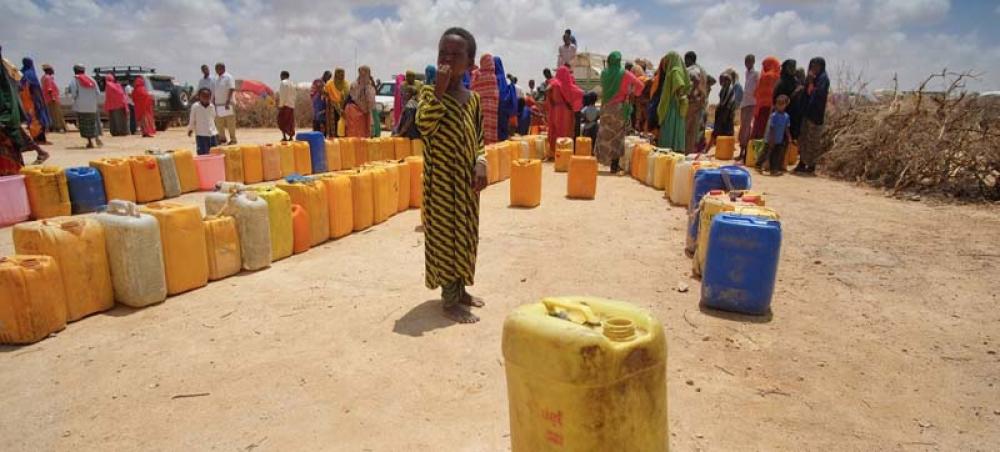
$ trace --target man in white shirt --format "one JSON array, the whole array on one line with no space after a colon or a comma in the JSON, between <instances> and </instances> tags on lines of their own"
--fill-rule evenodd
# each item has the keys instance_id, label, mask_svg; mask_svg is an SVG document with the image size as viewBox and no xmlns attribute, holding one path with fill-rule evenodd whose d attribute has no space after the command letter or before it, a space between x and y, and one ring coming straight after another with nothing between
<instances>
[{"instance_id":1,"label":"man in white shirt","mask_svg":"<svg viewBox=\"0 0 1000 452\"><path fill-rule=\"evenodd\" d=\"M237 144L236 133L236 121L235 112L232 103L232 98L235 91L235 79L227 72L224 64L220 62L215 65L215 69L217 74L213 81L213 96L216 113L215 123L218 130L219 144ZM227 140L226 130L229 132L229 139Z\"/></svg>"},{"instance_id":2,"label":"man in white shirt","mask_svg":"<svg viewBox=\"0 0 1000 452\"><path fill-rule=\"evenodd\" d=\"M563 45L559 47L558 51L557 68L565 65L571 67L576 58L577 50L576 44L573 43L573 38L571 34L567 33L563 35Z\"/></svg>"},{"instance_id":3,"label":"man in white shirt","mask_svg":"<svg viewBox=\"0 0 1000 452\"><path fill-rule=\"evenodd\" d=\"M739 142L742 154L745 155L748 148L748 144L750 136L756 101L755 96L756 89L759 79L759 72L754 70L755 58L754 54L748 54L745 58L745 62L746 72L742 100L740 104L740 121Z\"/></svg>"},{"instance_id":4,"label":"man in white shirt","mask_svg":"<svg viewBox=\"0 0 1000 452\"><path fill-rule=\"evenodd\" d=\"M204 88L208 88L211 94L214 86L209 67L208 65L203 64L201 67L202 78L199 79L194 94L190 100L190 105L193 105L199 101L198 93Z\"/></svg>"},{"instance_id":5,"label":"man in white shirt","mask_svg":"<svg viewBox=\"0 0 1000 452\"><path fill-rule=\"evenodd\" d=\"M207 87L201 87L197 94L198 101L193 104L190 109L188 132L189 138L194 132L196 136L197 155L205 155L209 154L211 148L217 145L217 136L218 132L215 125L215 111L214 107L211 103L212 95L211 90Z\"/></svg>"},{"instance_id":6,"label":"man in white shirt","mask_svg":"<svg viewBox=\"0 0 1000 452\"><path fill-rule=\"evenodd\" d=\"M296 99L296 89L295 85L290 79L290 74L286 71L282 71L280 74L281 81L279 86L278 101L279 106L277 120L279 129L281 130L283 136L282 141L293 141L295 133L295 119L294 110Z\"/></svg>"}]
</instances>

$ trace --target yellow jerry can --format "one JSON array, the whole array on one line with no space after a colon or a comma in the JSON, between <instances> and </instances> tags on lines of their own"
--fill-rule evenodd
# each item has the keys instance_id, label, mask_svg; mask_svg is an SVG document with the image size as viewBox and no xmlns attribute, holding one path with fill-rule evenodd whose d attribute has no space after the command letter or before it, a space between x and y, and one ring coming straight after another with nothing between
<instances>
[{"instance_id":1,"label":"yellow jerry can","mask_svg":"<svg viewBox=\"0 0 1000 452\"><path fill-rule=\"evenodd\" d=\"M101 174L105 189L107 200L124 200L136 202L136 194L131 172L131 168L128 160L120 158L103 158L96 160L90 161L90 166L98 170Z\"/></svg>"},{"instance_id":2,"label":"yellow jerry can","mask_svg":"<svg viewBox=\"0 0 1000 452\"><path fill-rule=\"evenodd\" d=\"M211 281L219 280L238 273L241 269L242 261L240 243L235 217L230 216L208 216L204 219L204 223L209 273L207 278Z\"/></svg>"},{"instance_id":3,"label":"yellow jerry can","mask_svg":"<svg viewBox=\"0 0 1000 452\"><path fill-rule=\"evenodd\" d=\"M271 242L271 252L272 260L276 261L291 256L293 251L292 206L291 198L285 191L273 186L254 187L260 198L267 202Z\"/></svg>"},{"instance_id":4,"label":"yellow jerry can","mask_svg":"<svg viewBox=\"0 0 1000 452\"><path fill-rule=\"evenodd\" d=\"M502 344L507 379L512 452L577 451L614 451L665 452L668 448L667 423L666 343L661 323L649 314L625 302L588 297L550 297L536 303L517 308L505 319Z\"/></svg>"},{"instance_id":5,"label":"yellow jerry can","mask_svg":"<svg viewBox=\"0 0 1000 452\"><path fill-rule=\"evenodd\" d=\"M296 173L296 165L295 150L291 142L283 142L278 144L279 152L279 157L281 169L281 173L280 177L286 177Z\"/></svg>"},{"instance_id":6,"label":"yellow jerry can","mask_svg":"<svg viewBox=\"0 0 1000 452\"><path fill-rule=\"evenodd\" d=\"M20 172L25 178L25 185L31 212L31 219L43 219L58 216L66 216L71 215L71 206L66 175L63 168L52 166L31 165L23 167Z\"/></svg>"},{"instance_id":7,"label":"yellow jerry can","mask_svg":"<svg viewBox=\"0 0 1000 452\"><path fill-rule=\"evenodd\" d=\"M423 175L424 161L423 157L417 156L412 156L405 159L408 165L410 173L410 188L409 192L410 196L409 207L414 208L421 208L423 196Z\"/></svg>"},{"instance_id":8,"label":"yellow jerry can","mask_svg":"<svg viewBox=\"0 0 1000 452\"><path fill-rule=\"evenodd\" d=\"M373 225L375 213L374 202L374 177L372 173L368 171L358 171L348 176L351 182L352 198L352 211L353 231L358 232L366 229Z\"/></svg>"},{"instance_id":9,"label":"yellow jerry can","mask_svg":"<svg viewBox=\"0 0 1000 452\"><path fill-rule=\"evenodd\" d=\"M279 181L275 186L289 194L292 204L298 204L308 213L310 228L310 245L315 246L327 241L330 237L329 214L329 207L326 187L322 182L309 178L291 183L284 181Z\"/></svg>"},{"instance_id":10,"label":"yellow jerry can","mask_svg":"<svg viewBox=\"0 0 1000 452\"><path fill-rule=\"evenodd\" d=\"M66 299L59 268L54 258L47 256L20 255L9 257L0 257L0 344L27 344L39 341L58 331L64 329L66 324Z\"/></svg>"},{"instance_id":11,"label":"yellow jerry can","mask_svg":"<svg viewBox=\"0 0 1000 452\"><path fill-rule=\"evenodd\" d=\"M312 164L309 143L304 141L296 141L291 142L293 150L294 156L295 171L300 175L304 176L312 174Z\"/></svg>"},{"instance_id":12,"label":"yellow jerry can","mask_svg":"<svg viewBox=\"0 0 1000 452\"><path fill-rule=\"evenodd\" d=\"M338 171L342 169L341 147L339 139L326 139L325 143L327 170L331 172Z\"/></svg>"},{"instance_id":13,"label":"yellow jerry can","mask_svg":"<svg viewBox=\"0 0 1000 452\"><path fill-rule=\"evenodd\" d=\"M335 140L339 143L340 149L340 156L341 162L340 169L345 170L353 169L356 165L355 156L355 141L349 138L338 138Z\"/></svg>"},{"instance_id":14,"label":"yellow jerry can","mask_svg":"<svg viewBox=\"0 0 1000 452\"><path fill-rule=\"evenodd\" d=\"M148 204L142 207L142 212L154 216L159 224L166 278L168 295L174 295L205 286L209 275L206 238L200 209L194 205L166 201Z\"/></svg>"}]
</instances>

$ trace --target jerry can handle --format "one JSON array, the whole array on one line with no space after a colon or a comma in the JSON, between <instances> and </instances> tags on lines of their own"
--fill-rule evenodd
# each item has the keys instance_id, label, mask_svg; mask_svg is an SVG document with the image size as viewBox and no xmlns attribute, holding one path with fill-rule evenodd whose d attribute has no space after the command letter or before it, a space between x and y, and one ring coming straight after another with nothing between
<instances>
[{"instance_id":1,"label":"jerry can handle","mask_svg":"<svg viewBox=\"0 0 1000 452\"><path fill-rule=\"evenodd\" d=\"M107 205L106 210L108 213L127 216L140 217L140 212L138 206L134 203L124 200L112 200Z\"/></svg>"},{"instance_id":2,"label":"jerry can handle","mask_svg":"<svg viewBox=\"0 0 1000 452\"><path fill-rule=\"evenodd\" d=\"M576 303L568 303L550 298L546 298L541 300L549 315L556 315L556 309L559 308L569 312L575 312L583 315L583 322L574 322L577 323L592 325L601 325L600 321L589 306L583 305Z\"/></svg>"}]
</instances>

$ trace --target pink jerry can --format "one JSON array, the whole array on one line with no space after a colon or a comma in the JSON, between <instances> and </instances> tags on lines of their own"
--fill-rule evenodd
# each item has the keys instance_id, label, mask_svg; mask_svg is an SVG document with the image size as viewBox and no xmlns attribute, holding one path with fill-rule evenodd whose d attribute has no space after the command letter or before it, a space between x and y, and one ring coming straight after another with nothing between
<instances>
[{"instance_id":1,"label":"pink jerry can","mask_svg":"<svg viewBox=\"0 0 1000 452\"><path fill-rule=\"evenodd\" d=\"M28 220L30 215L30 209L23 175L0 176L0 227L2 227Z\"/></svg>"},{"instance_id":2,"label":"pink jerry can","mask_svg":"<svg viewBox=\"0 0 1000 452\"><path fill-rule=\"evenodd\" d=\"M225 156L221 154L212 154L208 155L199 155L194 157L199 180L199 190L206 191L214 190L217 182L226 181L225 162Z\"/></svg>"}]
</instances>

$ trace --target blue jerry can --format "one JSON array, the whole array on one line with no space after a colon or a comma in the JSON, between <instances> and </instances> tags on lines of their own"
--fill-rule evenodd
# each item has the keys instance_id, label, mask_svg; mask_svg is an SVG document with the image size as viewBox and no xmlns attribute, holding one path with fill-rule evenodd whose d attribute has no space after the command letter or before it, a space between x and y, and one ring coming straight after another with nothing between
<instances>
[{"instance_id":1,"label":"blue jerry can","mask_svg":"<svg viewBox=\"0 0 1000 452\"><path fill-rule=\"evenodd\" d=\"M73 214L77 214L93 212L107 204L103 179L100 172L96 169L89 167L75 167L66 169L66 175L68 188Z\"/></svg>"},{"instance_id":2,"label":"blue jerry can","mask_svg":"<svg viewBox=\"0 0 1000 452\"><path fill-rule=\"evenodd\" d=\"M327 166L325 139L323 133L314 131L301 132L296 135L296 140L308 142L310 149L310 159L312 167L312 173L315 174L323 173L328 171Z\"/></svg>"},{"instance_id":3,"label":"blue jerry can","mask_svg":"<svg viewBox=\"0 0 1000 452\"><path fill-rule=\"evenodd\" d=\"M702 284L701 304L707 307L746 314L761 315L769 311L775 284L781 244L781 224L778 220L732 214L719 214L712 221Z\"/></svg>"}]
</instances>

